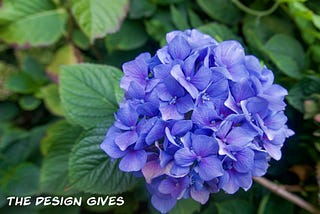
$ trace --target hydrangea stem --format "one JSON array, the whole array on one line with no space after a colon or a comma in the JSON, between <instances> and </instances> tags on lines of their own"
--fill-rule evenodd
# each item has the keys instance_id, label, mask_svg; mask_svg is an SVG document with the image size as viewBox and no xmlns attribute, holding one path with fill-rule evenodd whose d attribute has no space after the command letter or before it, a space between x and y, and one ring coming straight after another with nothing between
<instances>
[{"instance_id":1,"label":"hydrangea stem","mask_svg":"<svg viewBox=\"0 0 320 214\"><path fill-rule=\"evenodd\" d=\"M269 15L273 13L278 7L280 3L280 1L276 1L273 5L272 7L267 10L260 11L252 9L248 7L242 3L238 0L232 0L232 4L233 3L241 10L251 15L252 15L260 17Z\"/></svg>"},{"instance_id":2,"label":"hydrangea stem","mask_svg":"<svg viewBox=\"0 0 320 214\"><path fill-rule=\"evenodd\" d=\"M272 182L265 178L261 177L253 177L254 181L258 183L271 191L276 194L291 202L300 207L310 212L311 213L320 214L320 210L318 209L314 206L304 200L296 195L287 191L287 190L280 185L278 185Z\"/></svg>"}]
</instances>

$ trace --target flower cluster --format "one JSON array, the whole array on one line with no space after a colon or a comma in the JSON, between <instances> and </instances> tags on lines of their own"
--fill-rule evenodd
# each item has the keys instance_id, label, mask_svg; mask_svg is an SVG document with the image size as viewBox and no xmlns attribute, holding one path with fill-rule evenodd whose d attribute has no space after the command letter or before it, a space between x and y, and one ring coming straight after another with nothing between
<instances>
[{"instance_id":1,"label":"flower cluster","mask_svg":"<svg viewBox=\"0 0 320 214\"><path fill-rule=\"evenodd\" d=\"M132 61L128 62L123 65L124 76L120 83L125 92L125 96L115 117L115 123L108 131L101 147L110 157L116 159L121 158L119 169L126 172L140 172L146 180L148 189L152 195L152 205L162 213L168 212L179 199L190 197L203 204L207 202L210 193L216 193L221 189L230 194L235 193L240 187L245 190L249 189L252 183L252 176L261 176L265 174L268 166L268 161L271 157L277 160L281 158L281 148L286 138L294 134L286 125L287 118L284 113L285 104L283 100L287 92L283 87L273 83L274 77L272 71L261 65L258 59L253 56L246 55L242 46L236 41L225 41L219 43L209 36L201 33L196 30L187 30L183 32L175 31L168 33L166 39L168 44L159 50L153 57L148 53L142 53Z\"/></svg>"}]
</instances>

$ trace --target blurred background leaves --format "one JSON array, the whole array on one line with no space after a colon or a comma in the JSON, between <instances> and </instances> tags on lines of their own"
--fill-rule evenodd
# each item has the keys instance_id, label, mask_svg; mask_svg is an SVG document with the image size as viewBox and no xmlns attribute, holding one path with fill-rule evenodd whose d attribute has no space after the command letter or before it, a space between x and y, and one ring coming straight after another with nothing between
<instances>
[{"instance_id":1,"label":"blurred background leaves","mask_svg":"<svg viewBox=\"0 0 320 214\"><path fill-rule=\"evenodd\" d=\"M318 0L150 0L2 0L0 8L0 213L114 213L156 213L149 203L149 197L142 181L119 172L116 163L110 161L99 149L99 145L121 99L122 93L118 86L121 75L121 64L146 51L153 53L161 46L165 44L165 36L167 32L177 29L181 30L196 28L220 41L232 39L236 39L246 47L246 53L255 55L275 73L275 82L284 85L290 92L286 98L288 105L286 112L289 118L289 127L295 131L296 135L288 140L283 149L284 156L278 163L272 160L266 177L315 205L319 204L320 121L320 5ZM299 207L277 196L255 183L248 192L240 191L234 195L227 195L222 192L212 195L210 202L202 206L191 201L180 201L170 213L257 213L261 214L276 213L307 213ZM122 207L8 207L6 196L41 195L70 195L87 197L88 196L122 194L127 203ZM77 65L83 62L87 64Z\"/></svg>"}]
</instances>

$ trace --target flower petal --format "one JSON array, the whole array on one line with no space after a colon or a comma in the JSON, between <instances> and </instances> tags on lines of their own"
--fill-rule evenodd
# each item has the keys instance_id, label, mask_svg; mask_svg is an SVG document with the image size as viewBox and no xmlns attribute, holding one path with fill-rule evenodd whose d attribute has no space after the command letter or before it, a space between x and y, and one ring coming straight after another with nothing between
<instances>
[{"instance_id":1,"label":"flower petal","mask_svg":"<svg viewBox=\"0 0 320 214\"><path fill-rule=\"evenodd\" d=\"M212 155L201 159L201 160L198 165L199 169L199 176L205 181L207 181L212 180L212 179L223 175L224 171L222 167L222 164L220 160L216 157Z\"/></svg>"},{"instance_id":2,"label":"flower petal","mask_svg":"<svg viewBox=\"0 0 320 214\"><path fill-rule=\"evenodd\" d=\"M135 143L138 139L138 133L137 135L136 131L127 131L125 132L124 132L115 138L115 142L119 147L122 151L124 151L131 145Z\"/></svg>"},{"instance_id":3,"label":"flower petal","mask_svg":"<svg viewBox=\"0 0 320 214\"><path fill-rule=\"evenodd\" d=\"M138 171L142 169L146 163L147 159L147 153L143 150L139 150L137 151L131 151L126 154L121 160L119 166L120 170L127 172Z\"/></svg>"},{"instance_id":4,"label":"flower petal","mask_svg":"<svg viewBox=\"0 0 320 214\"><path fill-rule=\"evenodd\" d=\"M187 148L181 148L183 149L179 149L174 155L175 163L180 166L184 167L191 166L196 159L196 154L192 151Z\"/></svg>"}]
</instances>

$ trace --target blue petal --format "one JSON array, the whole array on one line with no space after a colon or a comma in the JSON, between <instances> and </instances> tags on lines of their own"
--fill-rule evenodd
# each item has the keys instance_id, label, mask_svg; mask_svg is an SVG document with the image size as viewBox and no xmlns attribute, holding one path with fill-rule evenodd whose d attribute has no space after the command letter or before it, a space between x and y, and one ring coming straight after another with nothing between
<instances>
[{"instance_id":1,"label":"blue petal","mask_svg":"<svg viewBox=\"0 0 320 214\"><path fill-rule=\"evenodd\" d=\"M212 154L217 154L219 149L217 141L216 142L215 138L203 135L192 135L192 147L197 156L205 157Z\"/></svg>"},{"instance_id":2,"label":"blue petal","mask_svg":"<svg viewBox=\"0 0 320 214\"><path fill-rule=\"evenodd\" d=\"M223 170L221 161L216 157L212 155L201 159L201 160L198 165L199 169L199 176L205 181L207 181L212 180L212 179L223 175L224 170Z\"/></svg>"},{"instance_id":3,"label":"blue petal","mask_svg":"<svg viewBox=\"0 0 320 214\"><path fill-rule=\"evenodd\" d=\"M190 111L194 108L194 103L191 97L189 96L191 95L187 95L183 97L177 99L176 104L177 111L183 114L184 113L186 113Z\"/></svg>"},{"instance_id":4,"label":"blue petal","mask_svg":"<svg viewBox=\"0 0 320 214\"><path fill-rule=\"evenodd\" d=\"M136 142L138 138L138 133L137 135L136 131L126 131L115 138L115 142L119 147L122 151L125 151L128 147Z\"/></svg>"},{"instance_id":5,"label":"blue petal","mask_svg":"<svg viewBox=\"0 0 320 214\"><path fill-rule=\"evenodd\" d=\"M235 154L235 157L237 160L233 162L234 166L234 167L237 171L242 173L246 173L252 170L252 169L254 165L254 152L250 149L246 148L240 151Z\"/></svg>"},{"instance_id":6,"label":"blue petal","mask_svg":"<svg viewBox=\"0 0 320 214\"><path fill-rule=\"evenodd\" d=\"M176 136L180 136L185 134L192 128L193 124L191 120L182 120L175 122L175 123L172 128L171 133L172 135Z\"/></svg>"},{"instance_id":7,"label":"blue petal","mask_svg":"<svg viewBox=\"0 0 320 214\"><path fill-rule=\"evenodd\" d=\"M184 60L189 54L191 50L191 49L187 41L181 36L177 35L168 45L168 48L171 55L174 59L179 59Z\"/></svg>"},{"instance_id":8,"label":"blue petal","mask_svg":"<svg viewBox=\"0 0 320 214\"><path fill-rule=\"evenodd\" d=\"M146 137L146 142L149 146L157 140L161 138L165 135L164 131L165 127L164 122L158 119L152 128L149 132Z\"/></svg>"},{"instance_id":9,"label":"blue petal","mask_svg":"<svg viewBox=\"0 0 320 214\"><path fill-rule=\"evenodd\" d=\"M125 155L127 153L125 152L120 150L118 146L115 144L114 140L121 132L116 128L112 126L108 131L106 137L100 146L102 150L103 150L112 158L119 158Z\"/></svg>"},{"instance_id":10,"label":"blue petal","mask_svg":"<svg viewBox=\"0 0 320 214\"><path fill-rule=\"evenodd\" d=\"M151 160L153 161L148 161L142 169L143 176L145 177L147 183L151 183L152 179L153 179L165 173L164 172L163 168L160 165L160 164L159 160Z\"/></svg>"},{"instance_id":11,"label":"blue petal","mask_svg":"<svg viewBox=\"0 0 320 214\"><path fill-rule=\"evenodd\" d=\"M208 85L211 79L212 72L211 71L209 68L206 68L202 66L197 72L192 79L191 82L194 86L200 90L204 90Z\"/></svg>"},{"instance_id":12,"label":"blue petal","mask_svg":"<svg viewBox=\"0 0 320 214\"><path fill-rule=\"evenodd\" d=\"M158 211L162 213L166 213L170 211L175 205L177 200L171 197L161 197L157 195L153 194L151 200L152 204Z\"/></svg>"},{"instance_id":13,"label":"blue petal","mask_svg":"<svg viewBox=\"0 0 320 214\"><path fill-rule=\"evenodd\" d=\"M146 163L147 159L147 153L143 150L139 150L137 151L131 151L126 154L121 160L119 166L120 170L127 172L138 171L142 169Z\"/></svg>"},{"instance_id":14,"label":"blue petal","mask_svg":"<svg viewBox=\"0 0 320 214\"><path fill-rule=\"evenodd\" d=\"M184 115L178 112L176 106L174 105L165 105L167 106L160 107L160 110L162 117L163 120L171 120L169 119L179 120L184 119Z\"/></svg>"},{"instance_id":15,"label":"blue petal","mask_svg":"<svg viewBox=\"0 0 320 214\"><path fill-rule=\"evenodd\" d=\"M196 201L197 201L202 204L204 204L208 201L210 193L209 191L203 188L199 190L194 189L196 188L191 188L191 189L190 193L192 198Z\"/></svg>"},{"instance_id":16,"label":"blue petal","mask_svg":"<svg viewBox=\"0 0 320 214\"><path fill-rule=\"evenodd\" d=\"M183 149L179 149L174 155L175 163L180 166L185 167L191 166L194 162L196 159L196 154L192 151L187 148L181 148Z\"/></svg>"},{"instance_id":17,"label":"blue petal","mask_svg":"<svg viewBox=\"0 0 320 214\"><path fill-rule=\"evenodd\" d=\"M190 77L186 77L181 69L180 65L175 65L172 69L170 73L188 92L194 99L198 96L198 92L199 93L197 89L191 82L186 80L186 78L192 78Z\"/></svg>"},{"instance_id":18,"label":"blue petal","mask_svg":"<svg viewBox=\"0 0 320 214\"><path fill-rule=\"evenodd\" d=\"M229 144L234 145L241 147L243 147L251 142L258 133L255 129L254 129L249 125L245 124L243 125L238 127L234 127L229 133L226 138L226 142Z\"/></svg>"}]
</instances>

